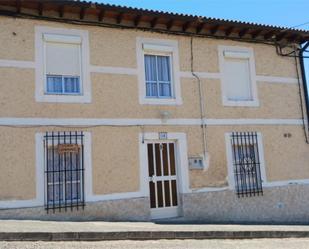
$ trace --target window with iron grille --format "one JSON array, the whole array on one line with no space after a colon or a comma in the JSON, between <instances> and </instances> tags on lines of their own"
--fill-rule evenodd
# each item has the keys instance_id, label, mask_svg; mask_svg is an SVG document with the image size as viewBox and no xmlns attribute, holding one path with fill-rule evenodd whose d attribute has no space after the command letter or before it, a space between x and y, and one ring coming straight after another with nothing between
<instances>
[{"instance_id":1,"label":"window with iron grille","mask_svg":"<svg viewBox=\"0 0 309 249\"><path fill-rule=\"evenodd\" d=\"M45 208L48 210L53 209L54 211L59 208L59 211L64 210L82 207L85 205L84 198L84 144L83 146L84 136L83 132L46 132L44 137L45 157Z\"/></svg>"},{"instance_id":2,"label":"window with iron grille","mask_svg":"<svg viewBox=\"0 0 309 249\"><path fill-rule=\"evenodd\" d=\"M231 135L231 142L233 162L233 171L235 182L235 189L238 197L261 195L263 194L262 182L261 169L260 154L258 144L258 136L256 132L233 132Z\"/></svg>"}]
</instances>

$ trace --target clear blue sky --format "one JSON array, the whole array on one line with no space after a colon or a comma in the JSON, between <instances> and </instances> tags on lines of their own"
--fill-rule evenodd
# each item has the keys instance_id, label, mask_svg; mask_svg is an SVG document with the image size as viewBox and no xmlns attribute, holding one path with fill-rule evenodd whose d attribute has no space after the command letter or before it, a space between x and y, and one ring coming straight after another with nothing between
<instances>
[{"instance_id":1,"label":"clear blue sky","mask_svg":"<svg viewBox=\"0 0 309 249\"><path fill-rule=\"evenodd\" d=\"M126 6L174 12L188 14L219 18L253 22L264 24L283 26L290 27L307 22L309 22L309 0L96 0L98 1L92 0L96 2L107 3ZM300 28L309 30L309 23L308 24L298 28Z\"/></svg>"}]
</instances>

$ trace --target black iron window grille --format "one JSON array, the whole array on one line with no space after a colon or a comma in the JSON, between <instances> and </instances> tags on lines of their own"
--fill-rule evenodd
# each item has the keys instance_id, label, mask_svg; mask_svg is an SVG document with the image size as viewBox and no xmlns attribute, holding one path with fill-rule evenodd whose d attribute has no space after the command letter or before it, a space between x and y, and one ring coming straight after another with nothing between
<instances>
[{"instance_id":1,"label":"black iron window grille","mask_svg":"<svg viewBox=\"0 0 309 249\"><path fill-rule=\"evenodd\" d=\"M67 209L73 210L73 208L79 209L79 207L84 208L85 204L84 197L84 136L83 132L76 132L46 132L44 137L45 163L45 207L47 211L51 209L55 212L58 208L59 211L63 210L67 211Z\"/></svg>"},{"instance_id":2,"label":"black iron window grille","mask_svg":"<svg viewBox=\"0 0 309 249\"><path fill-rule=\"evenodd\" d=\"M236 193L238 197L245 197L259 195L263 195L262 179L261 174L261 164L259 156L258 140L258 136L256 132L233 132L231 135L231 141L233 161L233 170L235 181L235 187Z\"/></svg>"}]
</instances>

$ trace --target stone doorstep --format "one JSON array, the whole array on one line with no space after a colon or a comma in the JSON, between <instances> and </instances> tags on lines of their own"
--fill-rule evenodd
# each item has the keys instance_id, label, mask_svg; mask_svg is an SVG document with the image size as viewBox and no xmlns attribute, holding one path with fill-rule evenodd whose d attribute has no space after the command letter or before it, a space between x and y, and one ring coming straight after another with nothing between
<instances>
[{"instance_id":1,"label":"stone doorstep","mask_svg":"<svg viewBox=\"0 0 309 249\"><path fill-rule=\"evenodd\" d=\"M148 240L171 239L246 239L269 238L309 238L309 231L278 231L273 231L151 231L107 232L63 232L65 233L54 232L0 232L0 241L86 241L131 240Z\"/></svg>"}]
</instances>

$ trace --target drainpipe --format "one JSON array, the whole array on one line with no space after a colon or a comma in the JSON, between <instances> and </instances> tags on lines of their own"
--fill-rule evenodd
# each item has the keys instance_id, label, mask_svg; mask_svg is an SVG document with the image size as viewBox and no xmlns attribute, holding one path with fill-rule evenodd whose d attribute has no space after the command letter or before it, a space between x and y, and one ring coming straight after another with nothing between
<instances>
[{"instance_id":1,"label":"drainpipe","mask_svg":"<svg viewBox=\"0 0 309 249\"><path fill-rule=\"evenodd\" d=\"M309 47L309 42L307 42L300 50L299 55L299 59L301 71L302 80L303 84L305 102L306 108L307 120L307 124L309 124L309 103L308 88L306 80L306 75L304 62L304 58L303 54L305 50Z\"/></svg>"}]
</instances>

